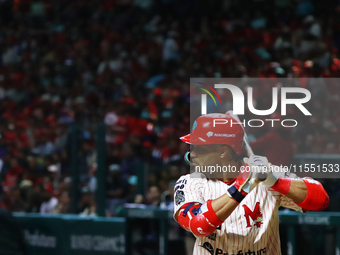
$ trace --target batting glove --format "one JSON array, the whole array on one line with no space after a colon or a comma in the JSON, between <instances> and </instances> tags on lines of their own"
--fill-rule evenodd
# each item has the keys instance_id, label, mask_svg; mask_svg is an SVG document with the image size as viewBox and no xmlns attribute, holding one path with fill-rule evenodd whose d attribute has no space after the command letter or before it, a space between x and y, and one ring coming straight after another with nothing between
<instances>
[{"instance_id":1,"label":"batting glove","mask_svg":"<svg viewBox=\"0 0 340 255\"><path fill-rule=\"evenodd\" d=\"M265 186L269 188L273 186L277 181L280 176L281 171L276 171L281 169L280 168L276 166L272 166L271 163L269 163L267 158L262 156L252 155L249 159L247 158L244 159L244 162L248 164L252 170L255 174L256 172L255 177L257 181L261 181Z\"/></svg>"}]
</instances>

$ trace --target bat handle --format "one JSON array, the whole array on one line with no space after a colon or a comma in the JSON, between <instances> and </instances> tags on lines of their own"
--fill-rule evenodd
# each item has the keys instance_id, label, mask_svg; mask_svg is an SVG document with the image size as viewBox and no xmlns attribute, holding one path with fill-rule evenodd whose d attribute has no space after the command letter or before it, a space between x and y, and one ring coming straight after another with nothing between
<instances>
[{"instance_id":1,"label":"bat handle","mask_svg":"<svg viewBox=\"0 0 340 255\"><path fill-rule=\"evenodd\" d=\"M262 181L266 180L267 176L267 173L262 173L264 172L260 173L257 173L256 175L256 179L261 182Z\"/></svg>"},{"instance_id":2,"label":"bat handle","mask_svg":"<svg viewBox=\"0 0 340 255\"><path fill-rule=\"evenodd\" d=\"M244 136L243 138L244 146L246 150L248 158L254 154L251 147L250 147L248 139L246 134L244 130ZM266 180L267 176L267 173L261 172L263 173L257 173L256 175L256 179L260 182ZM234 114L232 110L231 110L226 113L228 114L236 120L238 121L241 126L242 126L241 122L238 116Z\"/></svg>"}]
</instances>

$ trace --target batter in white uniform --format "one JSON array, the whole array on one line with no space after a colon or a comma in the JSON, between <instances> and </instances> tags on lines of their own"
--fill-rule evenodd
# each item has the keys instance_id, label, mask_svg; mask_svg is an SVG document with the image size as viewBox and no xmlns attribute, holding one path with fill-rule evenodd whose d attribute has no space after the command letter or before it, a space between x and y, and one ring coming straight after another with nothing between
<instances>
[{"instance_id":1,"label":"batter in white uniform","mask_svg":"<svg viewBox=\"0 0 340 255\"><path fill-rule=\"evenodd\" d=\"M225 120L226 124L233 119L227 114L207 114L196 119L191 133L179 139L191 145L190 156L186 154L187 159L198 171L192 174L183 176L178 180L175 186L175 201L174 218L182 227L196 236L196 241L193 254L198 255L237 254L246 255L281 254L280 246L278 208L282 206L303 212L310 210L323 210L329 205L329 199L327 193L319 182L312 179L298 179L295 174L290 174L277 167L272 167L265 157L255 156L248 158L241 158L244 152L243 145L244 129L239 125L215 125L214 119ZM264 181L260 182L255 179L255 174L261 171L267 171L267 177ZM207 173L208 166L215 166L215 174ZM229 169L237 169L234 173Z\"/></svg>"}]
</instances>

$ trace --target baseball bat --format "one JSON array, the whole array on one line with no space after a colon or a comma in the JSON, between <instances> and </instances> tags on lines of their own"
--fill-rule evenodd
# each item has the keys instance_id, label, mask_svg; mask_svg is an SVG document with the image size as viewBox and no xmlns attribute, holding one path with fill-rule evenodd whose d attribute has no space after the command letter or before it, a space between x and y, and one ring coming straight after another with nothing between
<instances>
[{"instance_id":1,"label":"baseball bat","mask_svg":"<svg viewBox=\"0 0 340 255\"><path fill-rule=\"evenodd\" d=\"M244 135L243 139L245 150L246 148L247 156L250 157L252 155L254 155L253 151L249 144L248 138L246 133L244 129ZM256 179L259 181L263 181L267 178L267 174L265 173L257 173L256 175ZM227 115L228 114L240 123L241 126L243 127L239 118L237 115L233 114L233 112L234 111L231 110L227 111Z\"/></svg>"}]
</instances>

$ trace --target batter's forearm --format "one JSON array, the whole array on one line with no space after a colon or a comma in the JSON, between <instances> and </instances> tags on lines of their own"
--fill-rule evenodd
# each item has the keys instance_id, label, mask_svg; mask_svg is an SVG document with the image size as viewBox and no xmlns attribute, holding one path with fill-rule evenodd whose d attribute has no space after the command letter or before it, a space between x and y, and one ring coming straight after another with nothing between
<instances>
[{"instance_id":1,"label":"batter's forearm","mask_svg":"<svg viewBox=\"0 0 340 255\"><path fill-rule=\"evenodd\" d=\"M295 179L291 180L291 185L289 190L286 196L294 201L295 203L299 203L303 202L306 198L307 194L307 188L305 182L300 179Z\"/></svg>"},{"instance_id":2,"label":"batter's forearm","mask_svg":"<svg viewBox=\"0 0 340 255\"><path fill-rule=\"evenodd\" d=\"M221 221L225 221L235 209L248 194L254 188L258 185L255 178L256 172L251 170L254 168L248 167L251 165L262 164L263 157L252 155L250 159L246 158L244 160L245 165L242 168L235 180L234 184L228 188L227 193L213 200L212 201L211 205L216 215Z\"/></svg>"},{"instance_id":3,"label":"batter's forearm","mask_svg":"<svg viewBox=\"0 0 340 255\"><path fill-rule=\"evenodd\" d=\"M234 200L231 198L226 194L223 195L213 200L212 201L212 207L217 216L221 221L225 221L239 204L239 203Z\"/></svg>"},{"instance_id":4,"label":"batter's forearm","mask_svg":"<svg viewBox=\"0 0 340 255\"><path fill-rule=\"evenodd\" d=\"M297 179L279 178L276 182L271 188L292 199L297 205L306 210L323 210L328 207L329 203L329 197L327 193L320 182L312 179Z\"/></svg>"}]
</instances>

